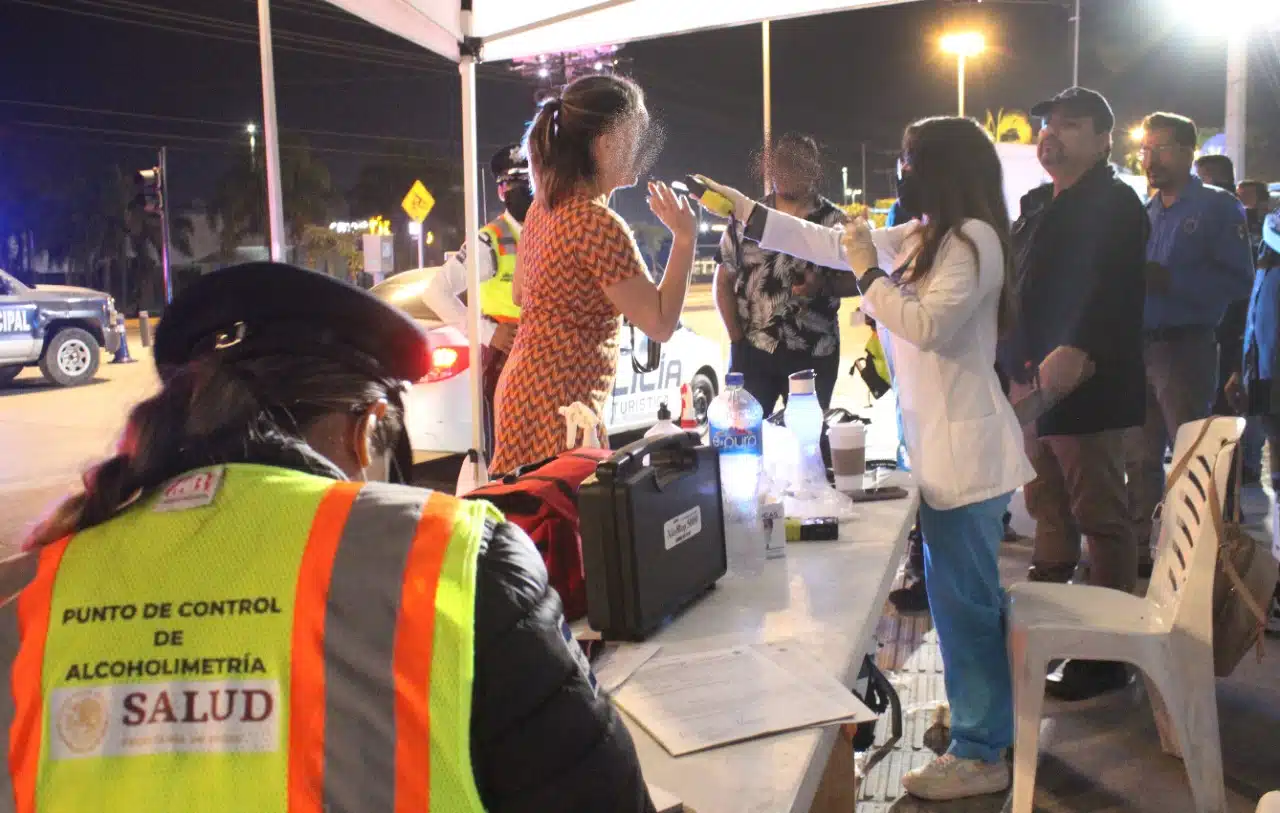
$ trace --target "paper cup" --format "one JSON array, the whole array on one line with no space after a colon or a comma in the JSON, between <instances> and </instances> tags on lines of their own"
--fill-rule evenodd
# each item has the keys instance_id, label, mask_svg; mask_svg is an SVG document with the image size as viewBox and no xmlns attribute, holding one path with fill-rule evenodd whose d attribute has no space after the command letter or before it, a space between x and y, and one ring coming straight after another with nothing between
<instances>
[{"instance_id":1,"label":"paper cup","mask_svg":"<svg viewBox=\"0 0 1280 813\"><path fill-rule=\"evenodd\" d=\"M863 476L866 470L866 428L860 421L829 426L828 433L836 489L842 491L857 491L863 488Z\"/></svg>"}]
</instances>

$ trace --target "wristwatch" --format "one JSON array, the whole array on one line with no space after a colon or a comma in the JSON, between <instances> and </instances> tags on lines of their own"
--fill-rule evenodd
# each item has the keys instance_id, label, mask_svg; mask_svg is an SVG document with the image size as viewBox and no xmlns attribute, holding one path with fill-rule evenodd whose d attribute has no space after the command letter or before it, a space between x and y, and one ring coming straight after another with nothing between
<instances>
[{"instance_id":1,"label":"wristwatch","mask_svg":"<svg viewBox=\"0 0 1280 813\"><path fill-rule=\"evenodd\" d=\"M886 278L889 276L884 270L878 267L872 266L864 271L861 275L855 274L860 292L865 296L871 286L877 279Z\"/></svg>"}]
</instances>

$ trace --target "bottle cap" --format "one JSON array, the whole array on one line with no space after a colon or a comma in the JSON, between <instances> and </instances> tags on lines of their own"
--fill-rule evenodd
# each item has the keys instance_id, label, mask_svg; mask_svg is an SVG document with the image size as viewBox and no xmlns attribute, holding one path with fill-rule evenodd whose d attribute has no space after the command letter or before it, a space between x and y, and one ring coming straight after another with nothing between
<instances>
[{"instance_id":1,"label":"bottle cap","mask_svg":"<svg viewBox=\"0 0 1280 813\"><path fill-rule=\"evenodd\" d=\"M744 384L744 377L742 373L736 372L731 372L726 375L725 382L727 387L742 387Z\"/></svg>"},{"instance_id":2,"label":"bottle cap","mask_svg":"<svg viewBox=\"0 0 1280 813\"><path fill-rule=\"evenodd\" d=\"M660 421L671 421L671 415L666 401L662 401L657 412L657 419Z\"/></svg>"},{"instance_id":3,"label":"bottle cap","mask_svg":"<svg viewBox=\"0 0 1280 813\"><path fill-rule=\"evenodd\" d=\"M789 377L789 393L792 395L805 395L814 394L815 390L815 371L811 369L792 373Z\"/></svg>"}]
</instances>

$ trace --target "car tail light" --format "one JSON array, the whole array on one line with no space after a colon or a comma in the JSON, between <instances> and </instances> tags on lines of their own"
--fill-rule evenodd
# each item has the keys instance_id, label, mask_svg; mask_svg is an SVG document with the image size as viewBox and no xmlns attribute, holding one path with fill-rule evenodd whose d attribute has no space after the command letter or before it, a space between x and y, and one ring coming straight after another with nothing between
<instances>
[{"instance_id":1,"label":"car tail light","mask_svg":"<svg viewBox=\"0 0 1280 813\"><path fill-rule=\"evenodd\" d=\"M467 370L469 358L469 348L465 346L444 345L431 348L430 368L427 375L427 382L435 382L449 379Z\"/></svg>"}]
</instances>

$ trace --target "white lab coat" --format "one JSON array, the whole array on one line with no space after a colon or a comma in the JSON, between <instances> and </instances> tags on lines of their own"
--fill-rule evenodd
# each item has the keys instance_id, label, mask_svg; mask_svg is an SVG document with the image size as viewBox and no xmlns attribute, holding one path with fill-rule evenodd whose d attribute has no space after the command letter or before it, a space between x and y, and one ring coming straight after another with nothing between
<instances>
[{"instance_id":1,"label":"white lab coat","mask_svg":"<svg viewBox=\"0 0 1280 813\"><path fill-rule=\"evenodd\" d=\"M998 333L997 314L1003 275L1001 246L996 231L982 221L968 220L961 229L978 246L978 259L961 240L944 239L930 276L920 285L895 285L890 278L874 282L863 297L862 309L878 322L883 346L891 361L902 420L903 437L923 499L935 510L948 510L988 500L1013 491L1035 478L1024 448L1022 430L994 371ZM849 268L841 246L842 231L769 211L760 246L835 268ZM893 271L908 261L917 243L915 222L872 232L884 270Z\"/></svg>"},{"instance_id":2,"label":"white lab coat","mask_svg":"<svg viewBox=\"0 0 1280 813\"><path fill-rule=\"evenodd\" d=\"M446 323L466 332L466 305L459 296L467 291L466 247L465 243L462 248L447 259L422 293L422 301ZM492 278L496 272L494 252L483 232L479 237L481 248L477 261L480 283ZM481 319L481 343L486 346L490 344L498 323L488 319ZM504 211L501 217L518 241L521 233L521 224L508 213Z\"/></svg>"}]
</instances>

